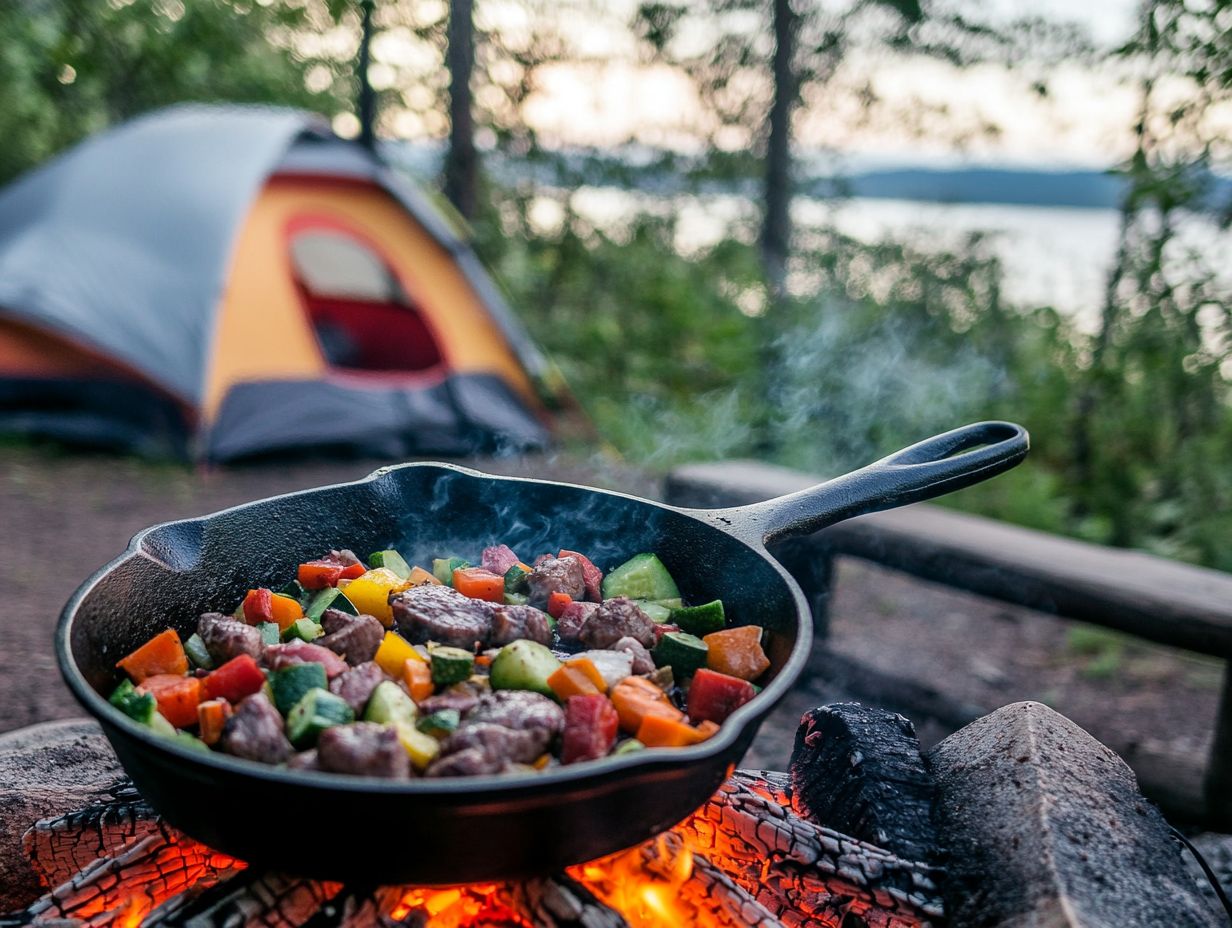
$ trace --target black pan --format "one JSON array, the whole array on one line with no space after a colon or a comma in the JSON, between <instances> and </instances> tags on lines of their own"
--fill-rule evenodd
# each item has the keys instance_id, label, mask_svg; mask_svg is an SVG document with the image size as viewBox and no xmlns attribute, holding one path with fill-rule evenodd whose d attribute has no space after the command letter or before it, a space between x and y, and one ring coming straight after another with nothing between
<instances>
[{"instance_id":1,"label":"black pan","mask_svg":"<svg viewBox=\"0 0 1232 928\"><path fill-rule=\"evenodd\" d=\"M679 509L607 491L544 481L496 477L445 464L410 464L379 469L365 480L270 498L201 518L160 524L135 536L126 552L81 585L63 611L57 634L57 654L63 674L78 700L99 722L140 793L174 826L221 851L261 865L307 876L381 883L445 884L521 877L551 871L632 846L680 821L712 794L746 751L761 721L793 684L811 650L811 616L798 586L765 549L770 541L816 531L839 520L932 497L984 480L1015 466L1029 450L1026 430L1009 423L986 421L931 438L848 475L795 494L749 506L713 511ZM169 624L187 637L202 611L230 611L249 586L280 584L303 561L336 546L364 552L394 546L414 562L447 552L476 559L483 546L506 542L526 555L563 548L586 552L605 570L640 551L657 551L689 600L722 599L735 623L764 625L771 666L763 693L737 711L708 742L685 749L655 749L521 777L485 777L396 781L290 771L218 754L204 755L160 738L110 706L104 697L118 681L115 662Z\"/></svg>"}]
</instances>

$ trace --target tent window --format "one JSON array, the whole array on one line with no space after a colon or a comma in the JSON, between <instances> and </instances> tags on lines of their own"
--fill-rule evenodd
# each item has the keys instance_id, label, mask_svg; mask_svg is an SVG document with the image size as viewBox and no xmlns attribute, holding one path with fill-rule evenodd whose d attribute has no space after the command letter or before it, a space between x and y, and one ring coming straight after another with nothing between
<instances>
[{"instance_id":1,"label":"tent window","mask_svg":"<svg viewBox=\"0 0 1232 928\"><path fill-rule=\"evenodd\" d=\"M401 286L391 267L368 244L340 229L309 228L294 233L289 244L295 277L324 356L331 366L351 370L390 372L412 372L428 370L442 363L441 353L420 309Z\"/></svg>"}]
</instances>

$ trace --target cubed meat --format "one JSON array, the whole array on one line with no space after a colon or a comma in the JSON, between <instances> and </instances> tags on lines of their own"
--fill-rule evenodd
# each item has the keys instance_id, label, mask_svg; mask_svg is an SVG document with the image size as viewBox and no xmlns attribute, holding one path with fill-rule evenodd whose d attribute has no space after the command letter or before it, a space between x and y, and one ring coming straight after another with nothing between
<instances>
[{"instance_id":1,"label":"cubed meat","mask_svg":"<svg viewBox=\"0 0 1232 928\"><path fill-rule=\"evenodd\" d=\"M216 666L224 663L240 655L248 655L257 661L261 658L264 647L260 632L256 628L236 619L217 613L208 613L200 616L197 631Z\"/></svg>"},{"instance_id":2,"label":"cubed meat","mask_svg":"<svg viewBox=\"0 0 1232 928\"><path fill-rule=\"evenodd\" d=\"M461 715L465 715L477 706L481 698L487 692L491 692L485 687L480 687L468 681L463 681L425 699L418 704L420 715L425 716L444 710L454 709Z\"/></svg>"},{"instance_id":3,"label":"cubed meat","mask_svg":"<svg viewBox=\"0 0 1232 928\"><path fill-rule=\"evenodd\" d=\"M275 671L294 664L318 662L324 665L327 678L331 679L346 671L348 666L345 661L333 651L312 643L297 640L266 647L263 656L264 663L271 670Z\"/></svg>"},{"instance_id":4,"label":"cubed meat","mask_svg":"<svg viewBox=\"0 0 1232 928\"><path fill-rule=\"evenodd\" d=\"M549 698L533 692L517 690L502 690L483 696L476 707L467 714L465 720L467 724L485 722L517 730L535 729L546 733L549 738L560 733L564 724L564 713L560 706Z\"/></svg>"},{"instance_id":5,"label":"cubed meat","mask_svg":"<svg viewBox=\"0 0 1232 928\"><path fill-rule=\"evenodd\" d=\"M345 671L329 682L329 690L343 699L349 704L357 716L361 715L375 687L387 678L383 670L373 662L365 662Z\"/></svg>"},{"instance_id":6,"label":"cubed meat","mask_svg":"<svg viewBox=\"0 0 1232 928\"><path fill-rule=\"evenodd\" d=\"M558 553L560 558L572 557L578 560L582 568L585 594L587 600L597 603L602 601L601 586L603 578L603 572L586 556L577 552L563 549Z\"/></svg>"},{"instance_id":7,"label":"cubed meat","mask_svg":"<svg viewBox=\"0 0 1232 928\"><path fill-rule=\"evenodd\" d=\"M317 744L317 758L321 770L352 775L404 779L410 776L409 756L399 740L396 729L391 725L380 725L369 721L329 727L320 733Z\"/></svg>"},{"instance_id":8,"label":"cubed meat","mask_svg":"<svg viewBox=\"0 0 1232 928\"><path fill-rule=\"evenodd\" d=\"M512 729L504 726L485 722L464 723L441 744L442 756L476 748L493 757L516 763L531 763L546 751L552 736L542 728Z\"/></svg>"},{"instance_id":9,"label":"cubed meat","mask_svg":"<svg viewBox=\"0 0 1232 928\"><path fill-rule=\"evenodd\" d=\"M429 641L470 650L486 642L490 634L494 604L464 596L446 585L425 584L395 595L390 600L395 623L400 631L413 643L424 643Z\"/></svg>"},{"instance_id":10,"label":"cubed meat","mask_svg":"<svg viewBox=\"0 0 1232 928\"><path fill-rule=\"evenodd\" d=\"M481 560L481 565L484 569L501 576L505 575L511 567L521 562L518 557L508 546L502 544L485 548L482 553Z\"/></svg>"},{"instance_id":11,"label":"cubed meat","mask_svg":"<svg viewBox=\"0 0 1232 928\"><path fill-rule=\"evenodd\" d=\"M287 768L293 770L302 770L311 771L320 769L317 757L317 752L315 748L297 753L290 758L287 762Z\"/></svg>"},{"instance_id":12,"label":"cubed meat","mask_svg":"<svg viewBox=\"0 0 1232 928\"><path fill-rule=\"evenodd\" d=\"M479 748L471 748L447 755L440 756L429 765L425 771L426 777L469 776L495 774L503 772L508 764L504 759L490 755Z\"/></svg>"},{"instance_id":13,"label":"cubed meat","mask_svg":"<svg viewBox=\"0 0 1232 928\"><path fill-rule=\"evenodd\" d=\"M622 680L632 675L633 655L626 651L616 651L608 649L600 649L581 652L573 656L578 658L587 657L595 666L603 678L609 690Z\"/></svg>"},{"instance_id":14,"label":"cubed meat","mask_svg":"<svg viewBox=\"0 0 1232 928\"><path fill-rule=\"evenodd\" d=\"M569 644L579 644L582 629L587 620L599 607L596 603L580 601L573 601L566 605L557 621L556 631L562 643Z\"/></svg>"},{"instance_id":15,"label":"cubed meat","mask_svg":"<svg viewBox=\"0 0 1232 928\"><path fill-rule=\"evenodd\" d=\"M552 593L562 593L567 595L573 600L582 600L585 596L585 585L582 564L574 557L554 558L549 557L537 565L528 577L530 605L545 608Z\"/></svg>"},{"instance_id":16,"label":"cubed meat","mask_svg":"<svg viewBox=\"0 0 1232 928\"><path fill-rule=\"evenodd\" d=\"M618 597L604 601L585 623L580 634L581 643L587 648L596 649L608 648L621 638L628 637L635 639L645 647L652 647L655 641L654 629L655 623L635 602L625 597Z\"/></svg>"},{"instance_id":17,"label":"cubed meat","mask_svg":"<svg viewBox=\"0 0 1232 928\"><path fill-rule=\"evenodd\" d=\"M381 644L385 631L379 620L370 615L355 616L333 608L324 611L320 620L326 634L314 643L340 654L350 665L355 666L372 660Z\"/></svg>"},{"instance_id":18,"label":"cubed meat","mask_svg":"<svg viewBox=\"0 0 1232 928\"><path fill-rule=\"evenodd\" d=\"M518 639L527 639L546 645L551 644L551 623L548 614L532 606L526 605L495 606L492 612L491 632L487 643L492 646L502 646Z\"/></svg>"},{"instance_id":19,"label":"cubed meat","mask_svg":"<svg viewBox=\"0 0 1232 928\"><path fill-rule=\"evenodd\" d=\"M624 637L612 644L610 650L626 652L632 656L632 673L636 675L652 673L655 669L655 663L649 651L637 639L630 637Z\"/></svg>"},{"instance_id":20,"label":"cubed meat","mask_svg":"<svg viewBox=\"0 0 1232 928\"><path fill-rule=\"evenodd\" d=\"M346 567L362 563L356 554L351 549L334 549L329 552L326 559L334 562L341 566Z\"/></svg>"},{"instance_id":21,"label":"cubed meat","mask_svg":"<svg viewBox=\"0 0 1232 928\"><path fill-rule=\"evenodd\" d=\"M225 722L219 744L223 751L238 757L263 763L276 764L285 761L295 752L285 734L282 716L263 693L256 693L242 700L231 717Z\"/></svg>"}]
</instances>

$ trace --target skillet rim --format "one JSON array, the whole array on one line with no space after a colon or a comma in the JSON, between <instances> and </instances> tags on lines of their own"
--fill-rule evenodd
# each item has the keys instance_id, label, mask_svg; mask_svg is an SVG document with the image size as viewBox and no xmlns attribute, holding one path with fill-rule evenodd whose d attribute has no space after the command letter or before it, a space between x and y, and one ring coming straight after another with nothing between
<instances>
[{"instance_id":1,"label":"skillet rim","mask_svg":"<svg viewBox=\"0 0 1232 928\"><path fill-rule=\"evenodd\" d=\"M123 552L92 573L76 589L62 608L55 632L56 657L61 674L77 701L100 722L117 728L146 748L218 773L245 776L294 787L379 795L433 796L537 793L555 786L581 788L616 774L675 769L713 761L730 751L751 725L759 723L796 683L811 650L813 633L811 611L799 586L759 539L735 524L722 527L706 516L720 512L729 520L733 509L712 510L680 508L621 492L572 483L528 477L495 475L448 462L418 461L380 467L361 479L308 488L253 500L195 517L156 523L134 534ZM71 631L82 603L109 574L137 557L161 563L142 546L151 534L170 527L199 524L272 502L316 495L341 488L377 485L396 472L417 468L435 469L475 479L570 488L641 504L695 520L711 530L722 533L768 563L785 584L796 607L796 637L789 655L772 682L725 720L718 734L695 746L647 749L520 776L503 774L457 777L395 779L298 770L246 760L211 750L209 754L180 745L133 720L111 704L86 681L71 652Z\"/></svg>"}]
</instances>

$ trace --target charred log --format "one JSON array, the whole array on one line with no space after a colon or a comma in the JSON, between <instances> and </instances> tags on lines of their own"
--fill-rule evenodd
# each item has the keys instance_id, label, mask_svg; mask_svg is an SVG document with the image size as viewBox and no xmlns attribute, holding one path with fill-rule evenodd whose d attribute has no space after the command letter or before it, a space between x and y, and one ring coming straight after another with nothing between
<instances>
[{"instance_id":1,"label":"charred log","mask_svg":"<svg viewBox=\"0 0 1232 928\"><path fill-rule=\"evenodd\" d=\"M585 887L565 874L560 874L554 877L507 884L499 889L496 895L537 928L628 928L626 920L617 912L607 906Z\"/></svg>"},{"instance_id":2,"label":"charred log","mask_svg":"<svg viewBox=\"0 0 1232 928\"><path fill-rule=\"evenodd\" d=\"M855 703L839 703L818 708L804 714L797 732L790 768L793 808L806 819L882 847L905 859L925 861L937 857L931 811L933 780L923 761L913 724L901 715Z\"/></svg>"}]
</instances>

